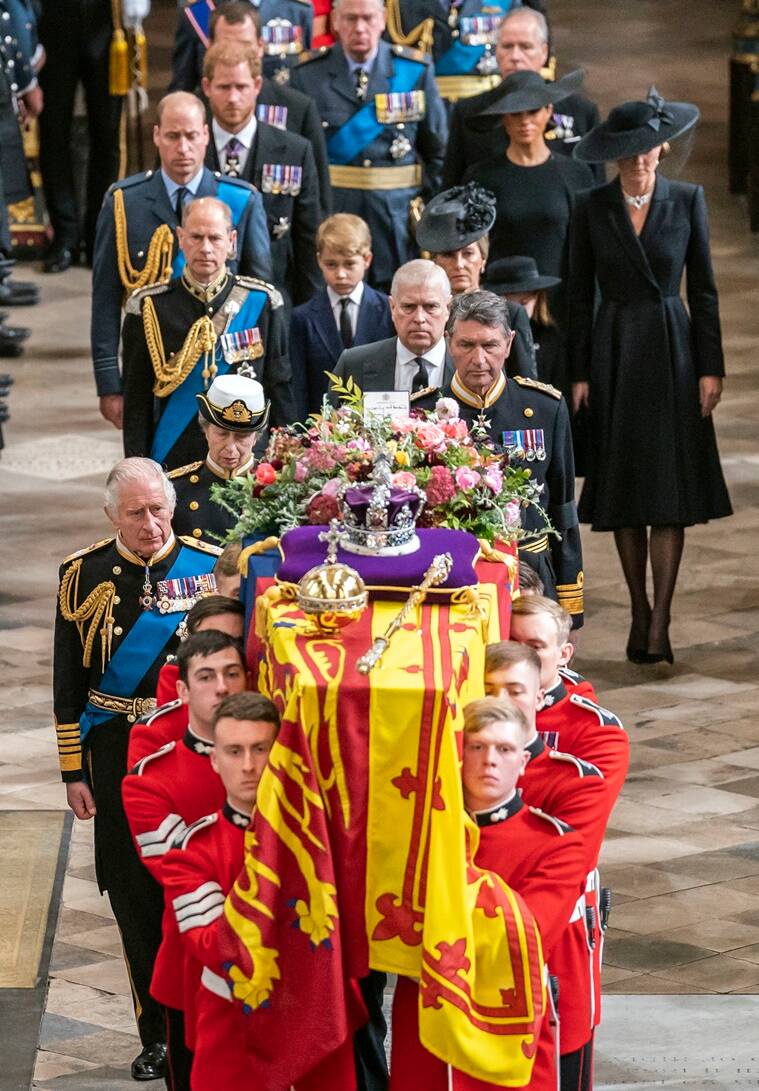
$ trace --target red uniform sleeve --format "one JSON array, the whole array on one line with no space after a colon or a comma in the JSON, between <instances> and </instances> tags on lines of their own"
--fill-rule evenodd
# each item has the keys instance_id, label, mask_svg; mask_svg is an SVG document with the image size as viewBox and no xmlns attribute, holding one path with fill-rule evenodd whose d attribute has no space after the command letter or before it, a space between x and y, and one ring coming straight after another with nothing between
<instances>
[{"instance_id":1,"label":"red uniform sleeve","mask_svg":"<svg viewBox=\"0 0 759 1091\"><path fill-rule=\"evenodd\" d=\"M178 695L176 684L179 677L179 669L176 663L165 663L161 668L158 678L156 692L156 701L159 706L176 700Z\"/></svg>"},{"instance_id":2,"label":"red uniform sleeve","mask_svg":"<svg viewBox=\"0 0 759 1091\"><path fill-rule=\"evenodd\" d=\"M586 872L596 867L610 813L614 803L604 778L596 775L573 779L559 775L540 804L541 808L568 824L582 836L585 849ZM533 802L529 797L529 789L525 788L523 796L527 805Z\"/></svg>"},{"instance_id":3,"label":"red uniform sleeve","mask_svg":"<svg viewBox=\"0 0 759 1091\"><path fill-rule=\"evenodd\" d=\"M586 850L581 835L576 832L567 832L562 837L557 836L550 846L546 846L527 877L520 885L518 892L524 899L534 916L539 926L545 959L549 959L553 949L567 927L572 912L584 883L586 872Z\"/></svg>"},{"instance_id":4,"label":"red uniform sleeve","mask_svg":"<svg viewBox=\"0 0 759 1091\"><path fill-rule=\"evenodd\" d=\"M165 857L176 839L186 830L186 824L182 817L173 811L171 802L159 779L133 773L126 776L122 782L122 798L126 815L139 857L157 881L163 884L162 869Z\"/></svg>"},{"instance_id":5,"label":"red uniform sleeve","mask_svg":"<svg viewBox=\"0 0 759 1091\"><path fill-rule=\"evenodd\" d=\"M163 864L163 878L167 903L171 907L186 956L219 975L223 961L218 942L219 923L222 918L227 892L223 890L211 861L191 839L186 848L175 848L168 853Z\"/></svg>"}]
</instances>

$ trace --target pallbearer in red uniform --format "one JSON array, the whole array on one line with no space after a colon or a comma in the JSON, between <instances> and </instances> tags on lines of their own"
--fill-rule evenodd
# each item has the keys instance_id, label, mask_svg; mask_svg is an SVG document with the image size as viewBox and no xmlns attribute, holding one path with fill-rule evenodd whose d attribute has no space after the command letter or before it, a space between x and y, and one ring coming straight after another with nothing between
<instances>
[{"instance_id":1,"label":"pallbearer in red uniform","mask_svg":"<svg viewBox=\"0 0 759 1091\"><path fill-rule=\"evenodd\" d=\"M530 756L525 748L533 731L522 711L509 701L486 698L471 703L465 708L462 772L465 804L479 828L480 840L475 863L498 874L523 897L537 921L549 969L554 948L561 939L585 882L586 851L582 837L567 824L525 803L516 787ZM399 978L393 1006L393 1038L390 1091L475 1091L487 1091L490 1086L451 1069L423 1048L418 1039L418 986L408 978ZM529 1087L533 1091L555 1091L557 1084L556 1060L550 1018L546 1015L538 1046L538 1053Z\"/></svg>"},{"instance_id":2,"label":"pallbearer in red uniform","mask_svg":"<svg viewBox=\"0 0 759 1091\"><path fill-rule=\"evenodd\" d=\"M537 652L528 645L510 641L488 646L486 657L485 686L487 693L499 698L510 698L524 713L531 724L531 740L527 747L530 758L518 786L525 803L538 807L571 824L585 839L587 876L584 892L578 900L568 927L557 945L550 969L559 981L561 1084L563 1091L587 1087L592 1071L593 1029L600 1011L599 979L601 946L603 939L598 907L598 856L614 800L599 769L591 763L567 753L549 749L536 731L536 712L544 697L540 679L541 663Z\"/></svg>"},{"instance_id":3,"label":"pallbearer in red uniform","mask_svg":"<svg viewBox=\"0 0 759 1091\"><path fill-rule=\"evenodd\" d=\"M535 648L541 662L541 685L544 690L543 705L537 715L537 730L549 749L567 752L593 763L604 774L611 808L622 789L629 763L629 740L620 720L579 688L568 692L559 672L562 664L568 662L570 616L555 603L545 598L532 596L513 604L511 631L512 638ZM594 983L591 1014L593 1027L599 1025L601 1008L601 967L603 948L602 918L608 914L609 894L603 893L603 904L597 870L586 891L586 915L592 928L591 955ZM586 1052L576 1073L578 1082L566 1086L589 1087L590 1060Z\"/></svg>"},{"instance_id":4,"label":"pallbearer in red uniform","mask_svg":"<svg viewBox=\"0 0 759 1091\"><path fill-rule=\"evenodd\" d=\"M225 633L210 631L190 636L178 649L179 680L177 684L180 699L189 709L189 724L181 741L171 741L136 764L122 783L122 793L125 811L140 859L159 883L163 883L162 867L168 851L190 823L222 804L224 796L222 786L208 759L213 749L212 718L224 697L245 690L246 674L240 642ZM170 904L166 902L163 921L163 938L155 964L150 993L166 1008L168 1057L172 1091L189 1091L191 1056L185 1046L185 995L191 995L193 986L186 988L182 972L182 954Z\"/></svg>"}]
</instances>

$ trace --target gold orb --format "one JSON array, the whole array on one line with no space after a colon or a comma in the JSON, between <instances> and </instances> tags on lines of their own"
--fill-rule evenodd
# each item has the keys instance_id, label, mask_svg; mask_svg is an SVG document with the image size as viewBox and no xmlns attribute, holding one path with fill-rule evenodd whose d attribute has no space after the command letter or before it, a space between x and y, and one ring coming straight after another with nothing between
<instances>
[{"instance_id":1,"label":"gold orb","mask_svg":"<svg viewBox=\"0 0 759 1091\"><path fill-rule=\"evenodd\" d=\"M324 635L332 635L358 619L367 606L368 596L363 580L357 571L344 563L323 563L311 569L299 581L297 600L299 607Z\"/></svg>"}]
</instances>

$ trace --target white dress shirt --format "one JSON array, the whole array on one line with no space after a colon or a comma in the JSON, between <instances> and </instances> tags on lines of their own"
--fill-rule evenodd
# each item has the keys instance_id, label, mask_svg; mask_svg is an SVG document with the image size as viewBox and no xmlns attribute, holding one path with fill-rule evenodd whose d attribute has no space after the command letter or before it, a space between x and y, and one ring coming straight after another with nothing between
<instances>
[{"instance_id":1,"label":"white dress shirt","mask_svg":"<svg viewBox=\"0 0 759 1091\"><path fill-rule=\"evenodd\" d=\"M411 392L414 377L418 371L417 357L422 356L428 373L429 381L428 385L434 387L441 387L443 383L444 366L446 347L445 340L441 339L438 343L422 354L416 353L404 345L398 338L396 344L395 390Z\"/></svg>"},{"instance_id":2,"label":"white dress shirt","mask_svg":"<svg viewBox=\"0 0 759 1091\"><path fill-rule=\"evenodd\" d=\"M337 328L340 333L341 300L348 298L351 302L347 309L353 336L355 340L359 309L364 289L364 284L361 280L349 295L345 296L339 294L327 285L328 296Z\"/></svg>"},{"instance_id":3,"label":"white dress shirt","mask_svg":"<svg viewBox=\"0 0 759 1091\"><path fill-rule=\"evenodd\" d=\"M229 133L221 127L214 117L212 124L212 132L218 158L222 172L225 172L227 159L226 146L229 140L235 137L244 148L239 156L239 172L241 176L246 166L248 156L253 145L257 128L257 120L254 112L245 127L237 133Z\"/></svg>"}]
</instances>

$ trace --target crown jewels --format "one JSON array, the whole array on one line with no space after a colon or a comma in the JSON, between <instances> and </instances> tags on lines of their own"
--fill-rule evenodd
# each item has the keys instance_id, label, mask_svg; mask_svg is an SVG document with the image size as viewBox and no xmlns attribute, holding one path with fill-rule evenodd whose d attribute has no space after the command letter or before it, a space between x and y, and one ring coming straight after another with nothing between
<instances>
[{"instance_id":1,"label":"crown jewels","mask_svg":"<svg viewBox=\"0 0 759 1091\"><path fill-rule=\"evenodd\" d=\"M366 555L398 555L411 553L419 548L419 540L416 534L416 522L424 507L425 497L417 487L401 489L393 486L389 455L386 451L380 451L376 456L370 485L345 487L341 494L343 530L341 545L348 552Z\"/></svg>"}]
</instances>

